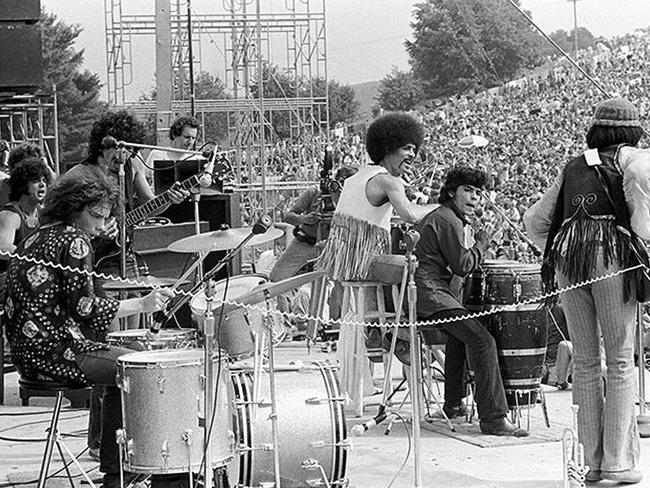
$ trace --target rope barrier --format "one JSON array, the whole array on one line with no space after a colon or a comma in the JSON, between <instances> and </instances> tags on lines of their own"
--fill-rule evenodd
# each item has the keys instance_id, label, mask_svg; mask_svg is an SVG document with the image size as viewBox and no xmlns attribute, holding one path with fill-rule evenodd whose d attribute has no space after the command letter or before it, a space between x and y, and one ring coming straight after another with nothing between
<instances>
[{"instance_id":1,"label":"rope barrier","mask_svg":"<svg viewBox=\"0 0 650 488\"><path fill-rule=\"evenodd\" d=\"M459 316L434 320L416 321L415 326L433 326L477 318L508 311L519 306L536 304L541 305L544 300L581 287L586 286L630 272L644 267L641 263L634 266L596 277L535 297ZM216 300L215 310L222 305L227 305L245 309L249 311L255 311L265 315L279 316L285 319L289 319L334 325L342 325L358 327L377 327L377 322L364 322L352 320L347 320L343 318L333 320L306 314L296 313L288 311L268 310L265 304L245 304L233 299ZM155 285L128 278L121 278L80 268L73 268L69 266L30 257L6 251L0 250L0 255L5 256L64 271L83 274L92 277L96 277L109 280L118 280L128 284L147 289L157 290L168 287ZM407 327L411 325L407 322L389 323L390 326ZM175 289L176 293L185 297L194 295L183 290Z\"/></svg>"}]
</instances>

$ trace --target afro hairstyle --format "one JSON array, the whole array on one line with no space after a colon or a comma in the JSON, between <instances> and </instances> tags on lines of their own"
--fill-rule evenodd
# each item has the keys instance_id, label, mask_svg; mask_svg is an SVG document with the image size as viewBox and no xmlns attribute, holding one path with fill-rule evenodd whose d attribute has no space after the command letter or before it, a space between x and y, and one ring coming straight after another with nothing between
<instances>
[{"instance_id":1,"label":"afro hairstyle","mask_svg":"<svg viewBox=\"0 0 650 488\"><path fill-rule=\"evenodd\" d=\"M404 112L389 112L380 116L373 121L368 128L366 136L366 149L370 157L374 164L378 164L383 160L385 156L408 144L415 144L417 153L423 142L424 134L422 125L412 116Z\"/></svg>"}]
</instances>

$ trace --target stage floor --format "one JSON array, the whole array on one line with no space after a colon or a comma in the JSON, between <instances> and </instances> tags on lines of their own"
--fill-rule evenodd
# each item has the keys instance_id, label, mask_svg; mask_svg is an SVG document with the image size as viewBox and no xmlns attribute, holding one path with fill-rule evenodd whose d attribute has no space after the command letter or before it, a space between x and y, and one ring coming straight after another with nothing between
<instances>
[{"instance_id":1,"label":"stage floor","mask_svg":"<svg viewBox=\"0 0 650 488\"><path fill-rule=\"evenodd\" d=\"M456 433L452 433L441 420L421 424L421 466L423 487L466 488L562 487L562 430L572 424L571 391L544 387L551 428L544 426L541 407L537 406L523 415L522 428L530 422L530 438L515 439L480 435L476 419L472 424L455 420ZM350 434L351 427L372 418L376 413L382 395L368 396L363 418L347 417L347 432L353 447L348 453L347 474L352 488L414 487L414 464L410 436L413 429L399 421L394 422L389 435L385 435L385 424L376 426L359 438ZM5 404L0 409L0 487L35 486L43 447L43 442L18 442L24 440L44 438L53 399L33 398L29 407L20 406L16 373L6 374ZM60 422L61 430L74 436L64 438L73 453L81 452L86 444L87 411L64 408ZM314 348L309 355L303 342L287 342L276 348L276 365L286 365L293 361L336 360L335 353L326 354ZM293 423L297 438L310 439L310 434L330 421L325 418L313 418ZM641 468L647 479L635 486L650 486L650 439L641 439ZM91 473L92 480L102 480L96 463L85 454L81 458L82 463ZM69 486L66 478L53 478L47 485L54 488ZM396 385L401 376L401 368L395 365L391 375ZM51 472L62 467L55 453ZM410 404L406 403L401 410L405 417L410 416ZM605 481L594 486L615 486ZM292 388L286 386L278 392L283 394ZM396 398L403 398L404 393L397 393ZM378 377L383 374L379 365ZM296 459L296 466L304 460ZM411 456L405 460L410 448ZM279 418L284 412L278 409Z\"/></svg>"}]
</instances>

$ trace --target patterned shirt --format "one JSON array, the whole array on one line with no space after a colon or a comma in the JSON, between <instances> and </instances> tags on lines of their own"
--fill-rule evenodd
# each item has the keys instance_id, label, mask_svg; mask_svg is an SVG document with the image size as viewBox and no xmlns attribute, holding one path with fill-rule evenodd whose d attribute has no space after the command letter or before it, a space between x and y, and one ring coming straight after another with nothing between
<instances>
[{"instance_id":1,"label":"patterned shirt","mask_svg":"<svg viewBox=\"0 0 650 488\"><path fill-rule=\"evenodd\" d=\"M43 227L25 240L16 251L22 258L12 258L7 274L7 292L5 300L6 328L12 351L12 360L23 377L35 379L43 376L59 381L85 385L90 384L75 361L75 354L103 349L108 349L106 345L90 341L84 338L79 329L80 324L97 331L105 331L116 315L119 305L118 300L97 297L94 293L92 277L88 273L93 269L93 256L89 236L78 228L61 223L55 223Z\"/></svg>"}]
</instances>

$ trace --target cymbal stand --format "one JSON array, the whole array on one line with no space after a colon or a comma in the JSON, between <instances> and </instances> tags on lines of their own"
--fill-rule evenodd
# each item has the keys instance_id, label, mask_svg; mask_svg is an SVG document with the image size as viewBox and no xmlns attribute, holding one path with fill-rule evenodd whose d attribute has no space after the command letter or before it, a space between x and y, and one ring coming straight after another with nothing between
<instances>
[{"instance_id":1,"label":"cymbal stand","mask_svg":"<svg viewBox=\"0 0 650 488\"><path fill-rule=\"evenodd\" d=\"M277 412L276 389L274 372L275 372L272 314L270 303L271 298L270 293L266 290L265 295L266 313L264 319L264 323L266 327L266 332L268 343L268 358L269 380L271 411L269 418L272 424L273 456L275 483L274 488L281 488L279 449L279 435L277 421Z\"/></svg>"},{"instance_id":2,"label":"cymbal stand","mask_svg":"<svg viewBox=\"0 0 650 488\"><path fill-rule=\"evenodd\" d=\"M204 418L204 461L203 468L204 482L203 486L206 488L211 488L213 483L212 462L212 434L211 436L214 397L213 392L214 383L213 379L214 375L213 355L215 331L215 320L212 311L212 304L215 291L214 281L210 278L205 286L206 309L205 314L203 319L204 323L203 327L205 343L204 346Z\"/></svg>"},{"instance_id":3,"label":"cymbal stand","mask_svg":"<svg viewBox=\"0 0 650 488\"><path fill-rule=\"evenodd\" d=\"M200 189L194 187L191 191L191 197L193 202L194 218L194 224L195 234L198 235L201 233L200 226L200 213L199 204L201 196ZM196 269L196 278L195 283L201 282L203 277L203 259L198 258L199 263ZM199 256L202 253L198 253Z\"/></svg>"}]
</instances>

